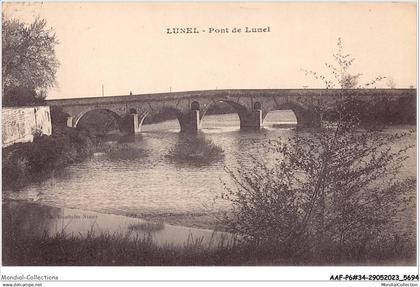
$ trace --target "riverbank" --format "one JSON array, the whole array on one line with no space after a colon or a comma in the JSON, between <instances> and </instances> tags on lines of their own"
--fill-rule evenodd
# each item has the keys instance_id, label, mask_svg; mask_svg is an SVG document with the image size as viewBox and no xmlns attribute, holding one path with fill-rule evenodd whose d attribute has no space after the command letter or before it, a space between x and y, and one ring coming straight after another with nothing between
<instances>
[{"instance_id":1,"label":"riverbank","mask_svg":"<svg viewBox=\"0 0 420 287\"><path fill-rule=\"evenodd\" d=\"M2 190L17 190L33 182L39 182L50 176L56 171L74 163L81 162L93 153L95 144L95 138L89 134L85 132L62 126L54 127L52 136L35 136L33 142L15 144L2 150Z\"/></svg>"},{"instance_id":2,"label":"riverbank","mask_svg":"<svg viewBox=\"0 0 420 287\"><path fill-rule=\"evenodd\" d=\"M390 258L386 252L381 256L381 250L375 250L377 257L371 256L364 260L353 260L320 262L312 255L306 255L290 257L288 252L276 245L270 244L260 245L242 242L228 234L205 229L189 228L171 225L157 221L149 222L141 219L74 209L52 207L33 203L13 201L4 201L2 205L3 225L3 265L8 266L236 266L243 265L256 266L266 265L287 266L345 265L403 265L410 266L416 263L415 257L405 257L400 255Z\"/></svg>"},{"instance_id":3,"label":"riverbank","mask_svg":"<svg viewBox=\"0 0 420 287\"><path fill-rule=\"evenodd\" d=\"M127 139L119 134L112 135L108 137L98 139L87 132L63 127L56 130L53 136L36 138L32 143L19 144L3 151L3 198L10 199L46 202L40 198L46 193L44 188L32 198L25 198L25 187L37 187L46 183L50 186L58 179L65 176L66 172L86 160L105 160L113 163L122 162L135 165L142 165L146 162L155 162L156 153L152 154L143 141L139 138L126 142ZM190 138L179 134L179 141L175 146L161 156L169 163L177 168L187 169L190 165L194 168L211 164L223 158L223 150L211 141L199 136ZM210 210L189 212L174 210L160 211L140 208L132 211L115 208L93 208L89 207L86 209L126 216L188 227L218 230L214 212ZM53 205L61 207L81 207L70 203ZM73 194L82 190L72 190ZM129 169L134 171L138 168L134 167ZM139 187L137 191L142 192Z\"/></svg>"},{"instance_id":4,"label":"riverbank","mask_svg":"<svg viewBox=\"0 0 420 287\"><path fill-rule=\"evenodd\" d=\"M141 219L68 208L59 208L27 202L6 200L2 203L3 241L3 264L8 266L57 265L97 266L120 265L128 266L133 265L139 266L168 265L218 265L222 264L235 265L242 261L229 256L220 256L220 252L232 255L237 252L235 241L227 234L204 229L188 228L168 224L156 221L146 221Z\"/></svg>"},{"instance_id":5,"label":"riverbank","mask_svg":"<svg viewBox=\"0 0 420 287\"><path fill-rule=\"evenodd\" d=\"M273 129L266 135L262 133L246 133L235 131L203 132L205 138L223 148L224 156L206 164L190 164L197 161L197 156L185 162L184 157L167 157L174 152L182 154L191 153L200 156L207 147L194 149L185 144L193 137L169 129L164 132L146 132L137 136L135 141L121 144L119 138L107 142L85 161L63 168L41 183L34 183L17 192L5 191L2 198L16 199L39 206L44 204L56 206L57 220L42 220L50 213L41 211L52 207L42 207L40 212L32 212L33 207L20 205L14 209L35 220L11 223L5 230L13 235L5 245L7 249L20 251L10 256L19 256L24 259L16 259L20 265L63 265L67 262L73 265L271 265L340 265L412 265L415 250L404 245L407 240L415 245L416 207L413 199L401 206L401 214L380 241L356 259L350 255L327 262L318 262L315 255L309 250L305 258L290 258L287 253L276 251L275 246L258 247L259 254L249 255L258 248L248 244L236 245L226 251L225 245L220 251L212 250L203 242L194 243L188 240L189 231L185 226L207 229L210 235L213 229L224 230L216 224L217 210L227 211L229 207L214 200L223 188L223 183L229 183L229 177L222 168L233 163L237 156L250 153L257 155L267 154L260 150L260 143L272 138L285 137L295 132L288 130ZM154 241L143 241L148 231L154 235L166 233L170 225L175 225L174 230L183 230L180 236L170 235L169 239L182 238L180 244L170 243L168 248ZM405 177L416 176L415 147L408 151L408 158L398 176ZM80 229L72 227L81 217L84 221L82 236L78 236ZM45 222L57 232L44 235ZM403 144L416 143L415 132ZM39 229L36 238L29 238L25 235ZM100 248L110 250L102 261ZM25 232L15 231L20 226L28 228ZM55 250L52 258L48 257L49 249ZM8 211L14 219L19 218L16 213ZM62 221L60 217L68 216L71 221ZM148 257L162 258L165 252L167 258L154 260ZM139 234L133 246L133 234ZM397 128L386 132L394 133L401 129ZM137 254L124 257L124 252ZM97 211L94 215L91 220L90 211ZM145 251L150 257L141 256ZM91 249L99 254L90 254ZM198 250L187 253L189 249ZM19 238L15 243L12 238ZM84 261L84 254L89 254ZM90 232L93 225L94 233Z\"/></svg>"},{"instance_id":6,"label":"riverbank","mask_svg":"<svg viewBox=\"0 0 420 287\"><path fill-rule=\"evenodd\" d=\"M19 234L26 234L25 236L41 237L45 235L54 237L58 234L64 233L69 235L86 236L92 232L97 234L108 233L113 234L115 233L127 235L129 233L130 238L150 236L154 243L160 246L169 245L182 246L190 240L199 240L204 244L211 245L229 237L229 234L224 232L216 232L212 229L187 227L168 223L168 219L164 221L160 218L147 218L132 217L123 215L98 212L73 208L56 207L43 204L24 201L10 200L5 199L2 205L4 230L14 230Z\"/></svg>"}]
</instances>

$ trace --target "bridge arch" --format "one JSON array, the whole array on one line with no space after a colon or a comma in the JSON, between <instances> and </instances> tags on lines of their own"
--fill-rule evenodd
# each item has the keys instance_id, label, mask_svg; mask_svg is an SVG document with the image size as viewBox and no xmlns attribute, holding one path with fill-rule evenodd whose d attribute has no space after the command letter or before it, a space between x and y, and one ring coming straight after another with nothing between
<instances>
[{"instance_id":1,"label":"bridge arch","mask_svg":"<svg viewBox=\"0 0 420 287\"><path fill-rule=\"evenodd\" d=\"M99 136L103 136L113 130L121 130L122 117L112 110L104 108L94 108L85 111L81 113L75 118L73 126L75 128L80 128L87 129L92 132Z\"/></svg>"},{"instance_id":2,"label":"bridge arch","mask_svg":"<svg viewBox=\"0 0 420 287\"><path fill-rule=\"evenodd\" d=\"M78 114L74 120L73 127L77 128L79 124L81 119L87 115L91 113L98 112L102 112L107 114L111 116L118 122L120 122L122 117L116 112L110 109L102 108L91 108L93 109L88 109Z\"/></svg>"},{"instance_id":3,"label":"bridge arch","mask_svg":"<svg viewBox=\"0 0 420 287\"><path fill-rule=\"evenodd\" d=\"M321 115L314 109L309 107L305 107L297 103L290 102L276 105L271 108L264 111L262 117L263 121L269 112L275 110L292 110L295 115L297 122L297 127L320 127L321 123Z\"/></svg>"},{"instance_id":4,"label":"bridge arch","mask_svg":"<svg viewBox=\"0 0 420 287\"><path fill-rule=\"evenodd\" d=\"M294 114L296 118L297 124L298 126L302 124L306 109L299 105L300 104L292 103L285 103L283 104L277 105L263 111L262 117L264 122L268 114L269 113L273 111L280 110L291 110Z\"/></svg>"},{"instance_id":5,"label":"bridge arch","mask_svg":"<svg viewBox=\"0 0 420 287\"><path fill-rule=\"evenodd\" d=\"M202 113L199 118L203 118L206 114L209 108L215 105L216 103L221 102L225 103L231 106L239 116L240 113L245 113L249 110L246 107L233 101L224 99L219 99L217 100L213 100L209 103L202 109Z\"/></svg>"},{"instance_id":6,"label":"bridge arch","mask_svg":"<svg viewBox=\"0 0 420 287\"><path fill-rule=\"evenodd\" d=\"M71 113L64 111L62 107L58 106L50 106L50 115L52 123L58 125L62 125L66 126L73 127L72 122L72 117Z\"/></svg>"},{"instance_id":7,"label":"bridge arch","mask_svg":"<svg viewBox=\"0 0 420 287\"><path fill-rule=\"evenodd\" d=\"M139 115L138 124L139 122L139 128L141 128L145 122L146 118L150 117L151 118L157 122L162 122L164 121L174 119L172 118L165 118L164 114L165 116L169 115L174 116L177 120L180 128L182 132L185 128L185 115L181 110L171 106L166 106L168 107L163 107L158 109L152 110L148 110ZM163 116L162 120L159 118L162 114Z\"/></svg>"},{"instance_id":8,"label":"bridge arch","mask_svg":"<svg viewBox=\"0 0 420 287\"><path fill-rule=\"evenodd\" d=\"M228 100L224 99L219 99L217 100L213 100L209 103L201 110L200 115L200 123L202 123L209 109L218 103L225 103L232 107L235 113L238 115L240 126L242 126L242 123L246 118L249 112L248 108L244 106L233 101Z\"/></svg>"}]
</instances>

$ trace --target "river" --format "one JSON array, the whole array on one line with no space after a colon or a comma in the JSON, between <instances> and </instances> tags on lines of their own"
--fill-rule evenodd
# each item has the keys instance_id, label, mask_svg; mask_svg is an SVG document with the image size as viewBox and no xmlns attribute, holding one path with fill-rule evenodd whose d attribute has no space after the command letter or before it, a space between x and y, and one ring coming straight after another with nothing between
<instances>
[{"instance_id":1,"label":"river","mask_svg":"<svg viewBox=\"0 0 420 287\"><path fill-rule=\"evenodd\" d=\"M259 148L260 141L293 133L291 129L270 128L259 132L240 132L239 127L239 120L236 114L206 116L202 127L201 136L221 147L224 151L224 158L205 164L197 164L185 162L179 163L167 159L168 152L177 145L182 145L183 141L195 136L179 133L179 126L176 120L167 121L159 124L145 125L133 143L127 143L132 147L139 147L145 150L146 156L134 160L109 158L106 153L98 153L84 162L72 165L57 173L51 178L40 183L34 183L19 191L7 193L6 197L16 199L22 199L54 206L75 208L110 213L139 214L152 213L170 213L174 214L207 212L208 205L223 191L222 180L229 180L227 175L223 168L234 163L236 157L246 156L247 153ZM284 119L291 115L286 114Z\"/></svg>"},{"instance_id":2,"label":"river","mask_svg":"<svg viewBox=\"0 0 420 287\"><path fill-rule=\"evenodd\" d=\"M209 115L205 117L199 137L210 141L223 149L225 156L204 164L172 161L168 157L168 152L178 145L183 145L194 136L179 133L179 126L176 120L143 126L142 133L135 137L135 141L123 144L144 150L145 156L134 159L109 157L107 153L98 153L83 162L69 166L57 172L50 178L39 183L33 183L16 192L5 191L3 196L7 199L35 203L39 205L70 210L83 210L97 214L105 214L122 215L163 221L184 226L213 228L211 214L227 209L229 205L226 201L216 199L224 190L223 184L230 184L230 177L223 168L234 166L238 160L246 160L249 155L268 156L262 152L261 145L269 139L285 138L296 132L288 125L296 121L292 111L277 111L269 114L262 131L246 132L239 130L239 119L236 114L218 115ZM416 176L416 162L415 149L410 149L409 157L402 171L405 176ZM415 134L409 139L415 143ZM120 145L116 142L109 142L110 145Z\"/></svg>"}]
</instances>

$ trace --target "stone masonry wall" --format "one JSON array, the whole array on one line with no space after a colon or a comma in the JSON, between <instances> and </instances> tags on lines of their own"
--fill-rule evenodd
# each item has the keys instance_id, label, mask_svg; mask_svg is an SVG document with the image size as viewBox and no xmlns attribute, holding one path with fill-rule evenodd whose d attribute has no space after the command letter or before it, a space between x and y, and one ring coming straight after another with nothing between
<instances>
[{"instance_id":1,"label":"stone masonry wall","mask_svg":"<svg viewBox=\"0 0 420 287\"><path fill-rule=\"evenodd\" d=\"M34 134L38 132L39 133L47 135L51 135L52 131L50 112L49 106L38 106L34 107L4 108L2 108L2 146L4 147L9 146L15 143L24 142L29 142L33 141Z\"/></svg>"}]
</instances>

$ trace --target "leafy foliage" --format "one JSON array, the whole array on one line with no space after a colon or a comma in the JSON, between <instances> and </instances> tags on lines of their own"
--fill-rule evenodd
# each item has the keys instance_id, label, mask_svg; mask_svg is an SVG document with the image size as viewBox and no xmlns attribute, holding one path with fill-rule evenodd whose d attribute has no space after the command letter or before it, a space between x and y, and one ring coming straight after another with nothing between
<instances>
[{"instance_id":1,"label":"leafy foliage","mask_svg":"<svg viewBox=\"0 0 420 287\"><path fill-rule=\"evenodd\" d=\"M3 149L2 158L2 171L3 179L2 183L3 189L18 189L32 181L40 180L51 173L55 170L66 166L72 163L81 161L90 155L93 151L94 144L91 136L73 129L64 127L55 127L53 135L49 136L43 135L35 137L33 143L19 143Z\"/></svg>"},{"instance_id":2,"label":"leafy foliage","mask_svg":"<svg viewBox=\"0 0 420 287\"><path fill-rule=\"evenodd\" d=\"M39 105L43 104L43 101L44 95L40 96L41 95L37 94L35 90L29 88L21 87L17 87L15 88L11 88L4 94L3 99L3 105L6 106L26 106Z\"/></svg>"},{"instance_id":3,"label":"leafy foliage","mask_svg":"<svg viewBox=\"0 0 420 287\"><path fill-rule=\"evenodd\" d=\"M55 76L59 63L55 54L55 47L58 42L52 29L47 28L47 22L43 19L38 18L32 23L28 25L16 19L8 19L3 16L2 53L3 100L5 105L21 105L27 94L22 95L22 89L28 90L34 93L32 100L31 98L24 104L32 104L33 100L45 98L47 89L53 87L55 83ZM22 99L14 99L17 97L22 97Z\"/></svg>"},{"instance_id":4,"label":"leafy foliage","mask_svg":"<svg viewBox=\"0 0 420 287\"><path fill-rule=\"evenodd\" d=\"M376 84L387 77L378 76L371 81L361 85L359 80L361 73L351 74L351 67L355 60L351 55L343 53L343 43L340 37L337 39L338 52L333 55L335 60L334 64L324 63L331 75L330 77L311 70L302 69L306 74L324 83L326 89L335 89L337 100L340 104L341 111L331 108L325 101L319 100L316 110L323 115L323 119L329 121L340 121L344 111L350 114L352 117L356 116L364 128L380 130L390 124L416 124L416 117L415 100L408 95L395 100L388 97L378 97L372 98L367 95L363 95L364 89L375 88ZM387 85L391 88L395 88L395 84L392 78L388 78Z\"/></svg>"},{"instance_id":5,"label":"leafy foliage","mask_svg":"<svg viewBox=\"0 0 420 287\"><path fill-rule=\"evenodd\" d=\"M224 158L224 153L223 149L211 141L199 136L197 137L191 137L191 135L185 136L181 135L179 140L173 148L169 150L168 154L164 156L175 163L199 166L202 165L206 165L220 160Z\"/></svg>"},{"instance_id":6,"label":"leafy foliage","mask_svg":"<svg viewBox=\"0 0 420 287\"><path fill-rule=\"evenodd\" d=\"M351 74L351 67L355 60L356 59L349 54L345 54L343 50L343 42L341 38L338 38L337 45L338 49L337 53L333 54L335 64L325 63L326 68L330 71L332 78L315 71L311 70L302 69L305 73L305 75L311 75L316 79L322 81L327 89L331 89L336 88L344 89L367 88L374 87L377 82L386 78L380 75L370 82L363 84L365 85L359 84L359 80L362 75L361 73Z\"/></svg>"},{"instance_id":7,"label":"leafy foliage","mask_svg":"<svg viewBox=\"0 0 420 287\"><path fill-rule=\"evenodd\" d=\"M329 124L312 133L297 133L288 139L270 141L267 146L269 159L265 160L252 155L248 157L252 159L251 163L240 162L236 168L226 168L235 184L234 189L226 184L222 198L231 202L233 208L220 218L221 223L246 242L252 242L260 246L271 245L270 250L279 256L295 258L307 258L310 262L323 264L355 261L367 261L379 258L379 250L388 256L397 242L402 246L400 250L403 255L411 258L415 253L415 237L405 234L402 238L398 236L402 231L394 228L402 209L413 201L416 179L412 178L400 178L399 173L407 157L406 151L413 146L402 143L411 132L391 134L361 128L364 118L369 113L362 108L371 106L356 100L354 96L359 91L353 90L357 85L360 74L350 74L349 69L355 59L342 52L342 43L340 38L338 44L339 52L333 56L339 66L327 65L333 76L332 80L315 72L307 71L307 73L324 82L327 88L332 88L338 85L336 107ZM320 102L317 108L319 113L325 113L329 107ZM378 77L364 87L372 86L384 77Z\"/></svg>"},{"instance_id":8,"label":"leafy foliage","mask_svg":"<svg viewBox=\"0 0 420 287\"><path fill-rule=\"evenodd\" d=\"M362 256L390 231L388 227L399 211L411 200L410 193L415 187L415 178L399 179L398 173L406 158L405 152L410 146L394 151L391 144L402 141L406 133L389 135L381 133L356 130L356 126L346 123L336 127L331 127L309 135L297 134L285 141L271 141L268 147L273 157L268 162L254 157L251 165L242 162L237 170L227 169L236 184L236 188L225 187L224 199L231 201L233 208L223 216L222 222L230 231L240 235L244 240L265 244L272 243L278 252L292 256L308 255L313 256L324 262L332 260L347 259Z\"/></svg>"}]
</instances>

